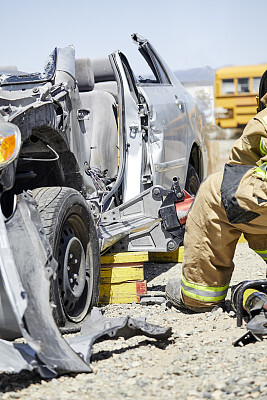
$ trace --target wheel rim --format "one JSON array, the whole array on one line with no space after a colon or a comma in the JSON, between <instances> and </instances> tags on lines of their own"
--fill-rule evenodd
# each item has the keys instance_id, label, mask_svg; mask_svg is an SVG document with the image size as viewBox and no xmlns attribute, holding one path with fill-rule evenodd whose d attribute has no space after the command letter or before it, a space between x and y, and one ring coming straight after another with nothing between
<instances>
[{"instance_id":1,"label":"wheel rim","mask_svg":"<svg viewBox=\"0 0 267 400\"><path fill-rule=\"evenodd\" d=\"M90 305L91 298L90 293L91 289L90 278L90 268L85 264L87 263L85 250L81 240L83 223L81 220L77 221L72 217L66 221L61 232L58 256L58 277L59 291L63 308L68 319L76 323L81 321L87 313ZM80 225L80 229L76 227Z\"/></svg>"}]
</instances>

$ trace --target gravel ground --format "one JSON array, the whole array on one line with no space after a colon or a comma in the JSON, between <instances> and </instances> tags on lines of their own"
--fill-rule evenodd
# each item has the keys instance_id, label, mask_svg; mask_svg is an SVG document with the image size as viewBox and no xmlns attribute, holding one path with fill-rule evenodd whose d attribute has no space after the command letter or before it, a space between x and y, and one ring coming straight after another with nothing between
<instances>
[{"instance_id":1,"label":"gravel ground","mask_svg":"<svg viewBox=\"0 0 267 400\"><path fill-rule=\"evenodd\" d=\"M259 342L240 348L233 347L232 342L246 332L245 327L237 328L233 311L224 312L220 309L204 314L184 314L173 308L167 308L166 304L149 306L133 305L110 305L103 308L106 316L115 317L130 315L134 317L147 317L147 322L173 327L173 335L169 340L162 342L144 337L134 337L126 341L122 339L95 344L91 365L94 373L63 376L46 382L33 373L23 373L15 375L0 374L0 399L40 399L44 400L69 399L159 399L166 398L191 400L204 399L267 399L267 367L266 342ZM238 244L235 259L236 267L232 280L232 284L248 279L265 278L265 263L249 249L246 243ZM164 290L167 280L180 275L181 264L162 265L153 264L146 267L146 275L149 290L160 293Z\"/></svg>"}]
</instances>

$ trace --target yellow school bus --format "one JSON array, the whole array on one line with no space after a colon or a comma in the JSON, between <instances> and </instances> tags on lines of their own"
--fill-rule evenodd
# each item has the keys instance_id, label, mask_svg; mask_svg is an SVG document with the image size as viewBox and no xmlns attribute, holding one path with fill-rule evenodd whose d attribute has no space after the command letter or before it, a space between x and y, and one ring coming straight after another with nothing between
<instances>
[{"instance_id":1,"label":"yellow school bus","mask_svg":"<svg viewBox=\"0 0 267 400\"><path fill-rule=\"evenodd\" d=\"M217 70L215 76L215 86L214 90L215 102L215 108L216 124L223 128L243 128L248 122L257 112L257 107L256 96L258 95L260 79L267 68L267 64L257 64L259 65L241 66L234 66L222 68Z\"/></svg>"}]
</instances>

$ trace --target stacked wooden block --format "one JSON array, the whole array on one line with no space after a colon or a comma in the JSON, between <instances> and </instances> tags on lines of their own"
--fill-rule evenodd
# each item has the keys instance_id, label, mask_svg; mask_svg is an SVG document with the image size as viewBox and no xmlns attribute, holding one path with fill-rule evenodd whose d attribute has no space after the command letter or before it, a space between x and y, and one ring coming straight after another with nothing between
<instances>
[{"instance_id":1,"label":"stacked wooden block","mask_svg":"<svg viewBox=\"0 0 267 400\"><path fill-rule=\"evenodd\" d=\"M108 254L101 257L101 268L100 291L100 304L121 303L131 303L133 302L140 303L140 295L147 293L146 281L144 279L144 262L148 262L148 253L144 252L129 253L122 253Z\"/></svg>"},{"instance_id":2,"label":"stacked wooden block","mask_svg":"<svg viewBox=\"0 0 267 400\"><path fill-rule=\"evenodd\" d=\"M184 247L182 246L176 250L172 252L168 252L160 253L162 252L154 253L149 253L149 262L156 263L180 263L183 261L184 251Z\"/></svg>"},{"instance_id":3,"label":"stacked wooden block","mask_svg":"<svg viewBox=\"0 0 267 400\"><path fill-rule=\"evenodd\" d=\"M147 285L144 279L144 267L147 262L164 263L173 263L182 262L183 254L183 247L173 253L158 253L138 252L116 253L104 255L101 258L100 296L99 301L100 304L125 303L140 302L140 296L147 294Z\"/></svg>"}]
</instances>

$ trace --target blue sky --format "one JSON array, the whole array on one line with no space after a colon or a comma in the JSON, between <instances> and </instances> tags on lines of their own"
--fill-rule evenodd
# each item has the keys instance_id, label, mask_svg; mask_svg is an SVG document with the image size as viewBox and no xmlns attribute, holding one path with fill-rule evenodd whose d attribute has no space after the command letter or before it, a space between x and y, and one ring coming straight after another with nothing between
<instances>
[{"instance_id":1,"label":"blue sky","mask_svg":"<svg viewBox=\"0 0 267 400\"><path fill-rule=\"evenodd\" d=\"M172 69L177 70L199 67L208 65L214 68L230 65L241 65L267 62L266 25L264 19L267 14L267 0L160 0L75 0L47 0L41 2L37 0L12 0L10 7L6 1L1 8L1 58L0 65L16 65L22 70L30 72L41 71L47 57L54 47L63 47L71 44L75 46L77 57L102 57L117 49L121 50L132 59L138 60L137 49L130 37L131 33L136 32L148 38Z\"/></svg>"}]
</instances>

